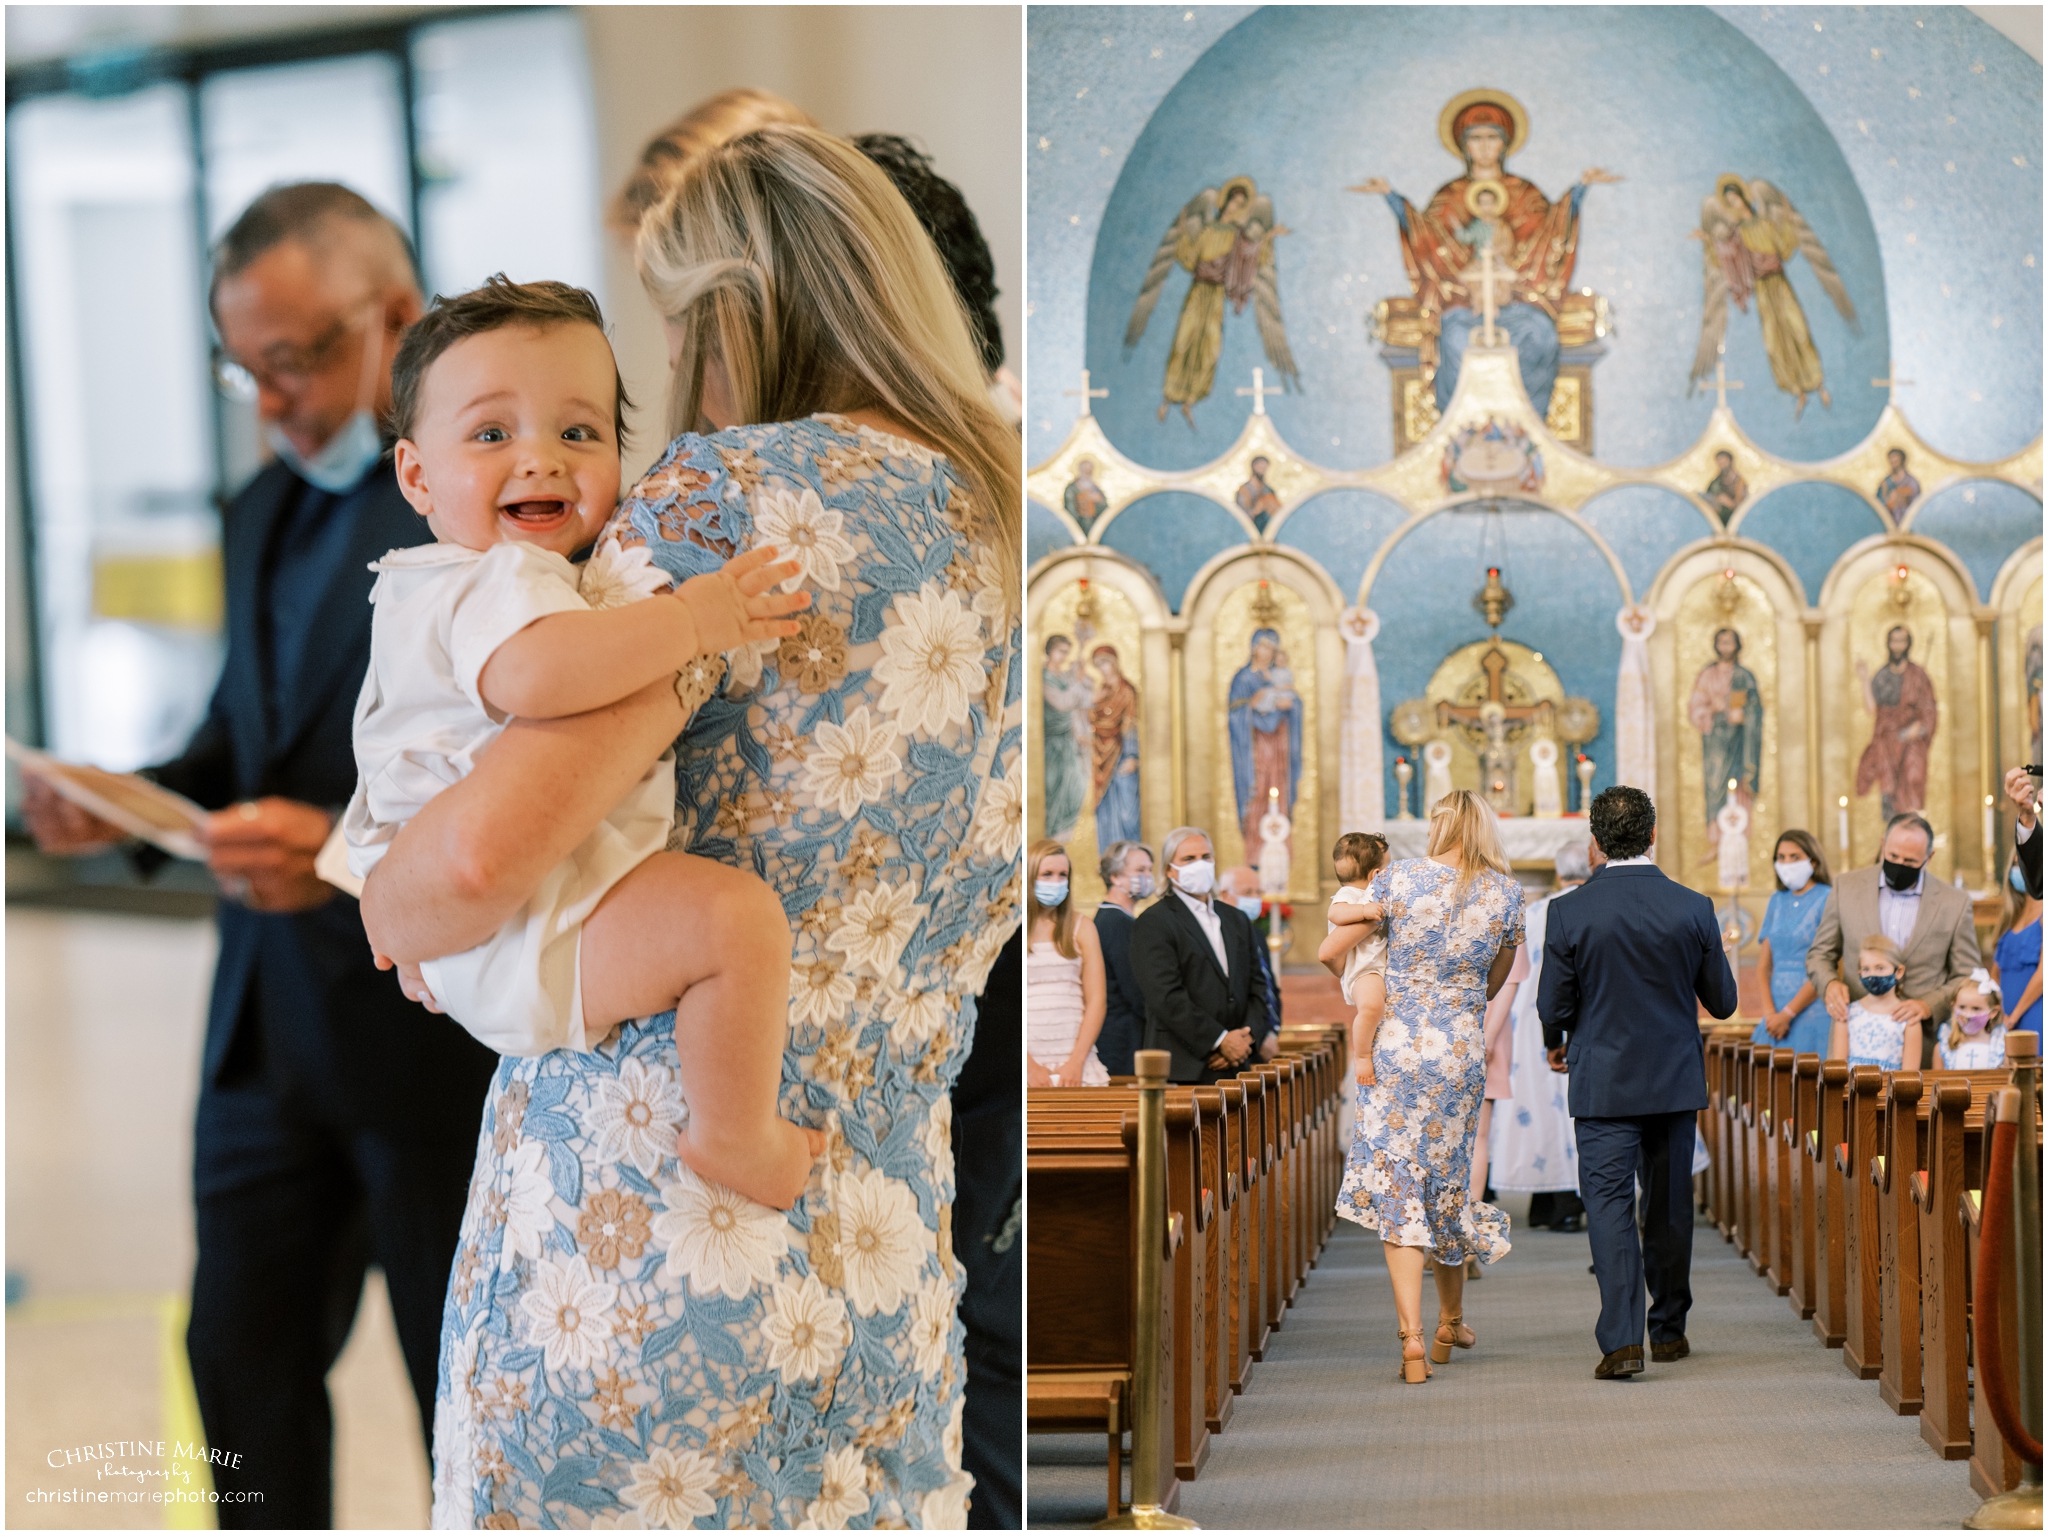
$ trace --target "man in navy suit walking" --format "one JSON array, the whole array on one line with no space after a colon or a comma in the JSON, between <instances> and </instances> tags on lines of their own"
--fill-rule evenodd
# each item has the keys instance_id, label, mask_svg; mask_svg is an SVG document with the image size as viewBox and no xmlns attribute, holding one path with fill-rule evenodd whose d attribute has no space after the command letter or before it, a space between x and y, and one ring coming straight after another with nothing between
<instances>
[{"instance_id":1,"label":"man in navy suit walking","mask_svg":"<svg viewBox=\"0 0 2048 1535\"><path fill-rule=\"evenodd\" d=\"M1581 1190L1602 1303L1595 1336L1603 1356L1594 1373L1597 1379L1626 1380L1644 1369L1645 1285L1652 1359L1665 1363L1685 1357L1692 1233L1691 1168L1697 1112L1708 1102L1698 1004L1719 1020L1734 1013L1738 995L1710 900L1668 879L1652 861L1656 813L1647 793L1618 785L1596 796L1589 815L1591 837L1608 860L1570 900L1553 903L1545 944L1537 1007L1552 1070L1569 1073L1569 1108L1576 1125ZM1639 1239L1635 1217L1635 1183L1640 1169L1645 1195L1645 1225Z\"/></svg>"}]
</instances>

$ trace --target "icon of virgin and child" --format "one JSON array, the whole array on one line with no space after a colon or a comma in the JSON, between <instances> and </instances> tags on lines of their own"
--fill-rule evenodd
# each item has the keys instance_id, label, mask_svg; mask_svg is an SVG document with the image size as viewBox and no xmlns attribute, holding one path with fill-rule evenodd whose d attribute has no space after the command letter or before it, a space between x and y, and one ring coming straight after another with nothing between
<instances>
[{"instance_id":1,"label":"icon of virgin and child","mask_svg":"<svg viewBox=\"0 0 2048 1535\"><path fill-rule=\"evenodd\" d=\"M1349 190L1385 197L1395 217L1404 267L1422 313L1442 316L1435 334L1425 333L1418 351L1421 374L1432 383L1439 412L1449 407L1465 350L1482 321L1485 252L1491 250L1497 326L1516 349L1525 391L1538 415L1547 413L1561 358L1557 321L1576 263L1581 203L1588 187L1621 180L1606 170L1590 167L1564 197L1553 204L1535 185L1507 170L1507 160L1528 139L1528 117L1519 102L1504 92L1485 89L1464 92L1446 105L1439 119L1439 138L1465 165L1465 173L1439 187L1425 207L1418 207L1376 175Z\"/></svg>"},{"instance_id":2,"label":"icon of virgin and child","mask_svg":"<svg viewBox=\"0 0 2048 1535\"><path fill-rule=\"evenodd\" d=\"M1302 701L1277 630L1263 626L1250 635L1248 660L1231 678L1227 699L1229 745L1236 804L1247 858L1256 858L1263 843L1258 823L1268 810L1271 790L1278 788L1280 813L1292 820L1302 767ZM1293 852L1290 833L1288 852Z\"/></svg>"}]
</instances>

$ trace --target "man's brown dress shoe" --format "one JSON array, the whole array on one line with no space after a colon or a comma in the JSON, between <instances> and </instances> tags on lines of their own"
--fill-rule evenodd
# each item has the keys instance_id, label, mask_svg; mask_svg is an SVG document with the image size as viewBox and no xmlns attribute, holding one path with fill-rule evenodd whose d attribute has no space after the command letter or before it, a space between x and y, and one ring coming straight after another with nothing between
<instances>
[{"instance_id":1,"label":"man's brown dress shoe","mask_svg":"<svg viewBox=\"0 0 2048 1535\"><path fill-rule=\"evenodd\" d=\"M1630 1345L1605 1355L1594 1371L1594 1378L1601 1380L1625 1380L1644 1371L1641 1345Z\"/></svg>"},{"instance_id":2,"label":"man's brown dress shoe","mask_svg":"<svg viewBox=\"0 0 2048 1535\"><path fill-rule=\"evenodd\" d=\"M1687 1357L1690 1353L1688 1340L1682 1335L1675 1339L1663 1342L1653 1340L1650 1345L1650 1356L1653 1361L1663 1363L1672 1362Z\"/></svg>"}]
</instances>

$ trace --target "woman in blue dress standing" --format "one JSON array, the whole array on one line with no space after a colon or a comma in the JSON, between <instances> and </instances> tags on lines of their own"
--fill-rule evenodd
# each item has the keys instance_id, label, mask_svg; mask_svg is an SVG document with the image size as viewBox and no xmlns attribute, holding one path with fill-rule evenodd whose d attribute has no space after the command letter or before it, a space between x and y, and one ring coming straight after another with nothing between
<instances>
[{"instance_id":1,"label":"woman in blue dress standing","mask_svg":"<svg viewBox=\"0 0 2048 1535\"><path fill-rule=\"evenodd\" d=\"M2022 872L2016 858L2009 863L2003 915L1993 945L1993 971L2002 987L2008 1030L2040 1032L2042 1015L2041 952L2042 902L2027 895Z\"/></svg>"},{"instance_id":2,"label":"woman in blue dress standing","mask_svg":"<svg viewBox=\"0 0 2048 1535\"><path fill-rule=\"evenodd\" d=\"M1831 880L1825 856L1816 838L1802 829L1782 832L1773 857L1778 888L1770 898L1759 934L1761 968L1767 978L1767 1009L1751 1040L1755 1044L1826 1056L1831 1022L1806 972L1806 956L1826 904Z\"/></svg>"}]
</instances>

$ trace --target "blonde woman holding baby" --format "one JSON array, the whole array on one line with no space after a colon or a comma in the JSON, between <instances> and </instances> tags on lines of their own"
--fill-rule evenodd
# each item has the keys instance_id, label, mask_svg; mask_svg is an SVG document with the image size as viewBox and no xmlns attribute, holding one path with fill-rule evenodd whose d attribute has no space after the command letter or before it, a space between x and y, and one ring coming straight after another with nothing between
<instances>
[{"instance_id":1,"label":"blonde woman holding baby","mask_svg":"<svg viewBox=\"0 0 2048 1535\"><path fill-rule=\"evenodd\" d=\"M974 1035L974 995L1019 920L1019 444L990 407L968 324L931 242L886 177L856 150L810 127L780 124L745 134L688 162L640 224L636 259L670 341L669 447L622 503L607 532L677 586L765 545L801 563L789 586L811 594L794 635L747 642L594 712L509 725L467 777L431 800L393 839L365 888L365 921L380 952L418 964L488 937L674 743L675 848L758 876L781 900L792 973L776 1108L781 1118L824 1133L828 1147L786 1214L699 1176L675 1155L687 1122L675 1031L667 1014L625 1023L589 1051L565 1049L502 1064L487 1107L448 1307L435 1430L437 1526L542 1525L566 1476L590 1515L660 1527L963 1526L972 1479L960 1470L961 1336L941 1220L953 1199L948 1090ZM535 1432L534 1406L560 1402L550 1433Z\"/></svg>"}]
</instances>

